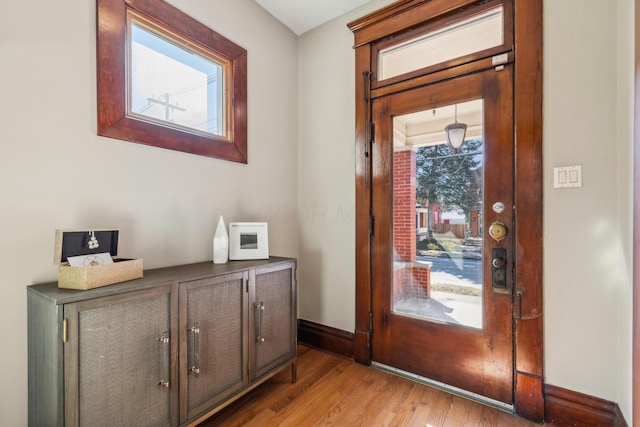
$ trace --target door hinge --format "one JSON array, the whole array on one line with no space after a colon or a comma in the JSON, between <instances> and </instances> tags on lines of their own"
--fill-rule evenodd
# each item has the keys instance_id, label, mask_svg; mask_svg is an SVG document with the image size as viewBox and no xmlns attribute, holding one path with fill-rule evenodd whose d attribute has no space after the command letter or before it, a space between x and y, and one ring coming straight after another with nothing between
<instances>
[{"instance_id":1,"label":"door hinge","mask_svg":"<svg viewBox=\"0 0 640 427\"><path fill-rule=\"evenodd\" d=\"M64 318L62 326L63 330L62 333L62 337L63 343L66 343L68 340L68 320Z\"/></svg>"},{"instance_id":2,"label":"door hinge","mask_svg":"<svg viewBox=\"0 0 640 427\"><path fill-rule=\"evenodd\" d=\"M369 124L369 129L370 141L372 144L375 143L375 123L372 121L370 121Z\"/></svg>"},{"instance_id":3,"label":"door hinge","mask_svg":"<svg viewBox=\"0 0 640 427\"><path fill-rule=\"evenodd\" d=\"M371 237L372 235L373 237L374 233L375 220L373 215L370 216L369 233Z\"/></svg>"},{"instance_id":4,"label":"door hinge","mask_svg":"<svg viewBox=\"0 0 640 427\"><path fill-rule=\"evenodd\" d=\"M370 97L370 93L371 81L373 78L373 72L367 70L363 72L364 95L364 99L365 103L369 103Z\"/></svg>"},{"instance_id":5,"label":"door hinge","mask_svg":"<svg viewBox=\"0 0 640 427\"><path fill-rule=\"evenodd\" d=\"M525 291L521 288L517 288L519 289L516 289L516 298L514 302L515 308L515 312L514 316L516 320L521 320L522 318L522 297Z\"/></svg>"},{"instance_id":6,"label":"door hinge","mask_svg":"<svg viewBox=\"0 0 640 427\"><path fill-rule=\"evenodd\" d=\"M295 279L297 283L299 280L299 269L296 268L295 271Z\"/></svg>"},{"instance_id":7,"label":"door hinge","mask_svg":"<svg viewBox=\"0 0 640 427\"><path fill-rule=\"evenodd\" d=\"M371 312L369 312L369 332L372 332L373 330L373 313Z\"/></svg>"},{"instance_id":8,"label":"door hinge","mask_svg":"<svg viewBox=\"0 0 640 427\"><path fill-rule=\"evenodd\" d=\"M246 281L246 291L248 294L250 285L250 281L248 278Z\"/></svg>"}]
</instances>

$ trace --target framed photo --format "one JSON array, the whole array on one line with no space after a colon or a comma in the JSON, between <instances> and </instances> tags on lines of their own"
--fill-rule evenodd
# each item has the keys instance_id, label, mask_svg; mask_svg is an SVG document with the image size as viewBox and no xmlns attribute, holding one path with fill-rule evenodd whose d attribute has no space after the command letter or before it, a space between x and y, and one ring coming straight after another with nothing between
<instances>
[{"instance_id":1,"label":"framed photo","mask_svg":"<svg viewBox=\"0 0 640 427\"><path fill-rule=\"evenodd\" d=\"M231 222L229 225L229 260L236 260L266 259L269 257L268 242L268 226L266 222Z\"/></svg>"}]
</instances>

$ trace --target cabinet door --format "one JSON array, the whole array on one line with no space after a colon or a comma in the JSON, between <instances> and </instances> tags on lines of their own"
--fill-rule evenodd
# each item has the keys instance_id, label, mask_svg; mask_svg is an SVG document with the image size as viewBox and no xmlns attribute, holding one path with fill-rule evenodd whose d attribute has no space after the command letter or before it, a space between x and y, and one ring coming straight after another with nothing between
<instances>
[{"instance_id":1,"label":"cabinet door","mask_svg":"<svg viewBox=\"0 0 640 427\"><path fill-rule=\"evenodd\" d=\"M295 263L288 263L251 270L251 292L252 308L251 312L253 325L251 341L253 345L253 361L252 380L260 377L279 365L295 358L296 354L296 300Z\"/></svg>"},{"instance_id":2,"label":"cabinet door","mask_svg":"<svg viewBox=\"0 0 640 427\"><path fill-rule=\"evenodd\" d=\"M243 388L248 382L247 368L248 348L245 337L247 332L246 310L248 299L246 288L247 272L241 272L180 284L180 325L182 336L180 353L181 375L181 422L194 418Z\"/></svg>"},{"instance_id":3,"label":"cabinet door","mask_svg":"<svg viewBox=\"0 0 640 427\"><path fill-rule=\"evenodd\" d=\"M65 305L64 312L68 330L68 338L64 349L65 371L65 426L164 426L177 425L178 417L177 371L170 368L177 360L177 344L171 338L177 326L177 317L171 314L177 312L177 289L168 286L85 301Z\"/></svg>"}]
</instances>

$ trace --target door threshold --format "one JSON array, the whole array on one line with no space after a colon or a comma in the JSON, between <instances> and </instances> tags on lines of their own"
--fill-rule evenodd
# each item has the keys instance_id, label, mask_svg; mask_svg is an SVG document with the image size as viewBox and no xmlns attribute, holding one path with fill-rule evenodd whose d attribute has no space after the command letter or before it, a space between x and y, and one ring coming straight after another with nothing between
<instances>
[{"instance_id":1,"label":"door threshold","mask_svg":"<svg viewBox=\"0 0 640 427\"><path fill-rule=\"evenodd\" d=\"M412 373L376 362L372 362L371 366L377 369L405 378L415 382L435 388L463 398L465 398L503 411L511 414L515 413L513 405L502 402L462 389Z\"/></svg>"}]
</instances>

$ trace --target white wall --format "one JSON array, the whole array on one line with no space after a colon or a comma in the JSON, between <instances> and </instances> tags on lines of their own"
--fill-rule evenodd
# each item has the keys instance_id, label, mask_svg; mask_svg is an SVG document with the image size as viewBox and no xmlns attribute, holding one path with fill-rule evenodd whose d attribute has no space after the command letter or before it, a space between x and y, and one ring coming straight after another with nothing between
<instances>
[{"instance_id":1,"label":"white wall","mask_svg":"<svg viewBox=\"0 0 640 427\"><path fill-rule=\"evenodd\" d=\"M547 383L620 403L627 422L631 422L631 241L631 110L632 81L628 69L632 61L631 21L632 0L605 2L597 0L555 0L544 2L544 263L545 374ZM354 217L338 215L354 209L354 57L351 49L353 38L345 23L391 2L378 1L356 10L302 36L300 40L300 181L299 186L300 206L317 215L301 215L300 232L301 293L299 317L348 331L354 331L355 315ZM584 185L581 189L553 190L553 166L583 165Z\"/></svg>"},{"instance_id":2,"label":"white wall","mask_svg":"<svg viewBox=\"0 0 640 427\"><path fill-rule=\"evenodd\" d=\"M121 255L144 258L145 269L212 259L212 238L219 213L228 221L269 220L271 254L297 257L298 237L295 212L297 205L297 37L251 0L171 0L172 3L248 50L248 165L239 164L140 145L96 136L95 1L33 1L3 2L0 6L0 181L0 222L4 226L0 247L0 270L2 274L2 293L0 361L0 426L25 426L27 418L27 376L26 285L57 279L57 270L53 263L54 232L56 228L118 227L121 231Z\"/></svg>"}]
</instances>

